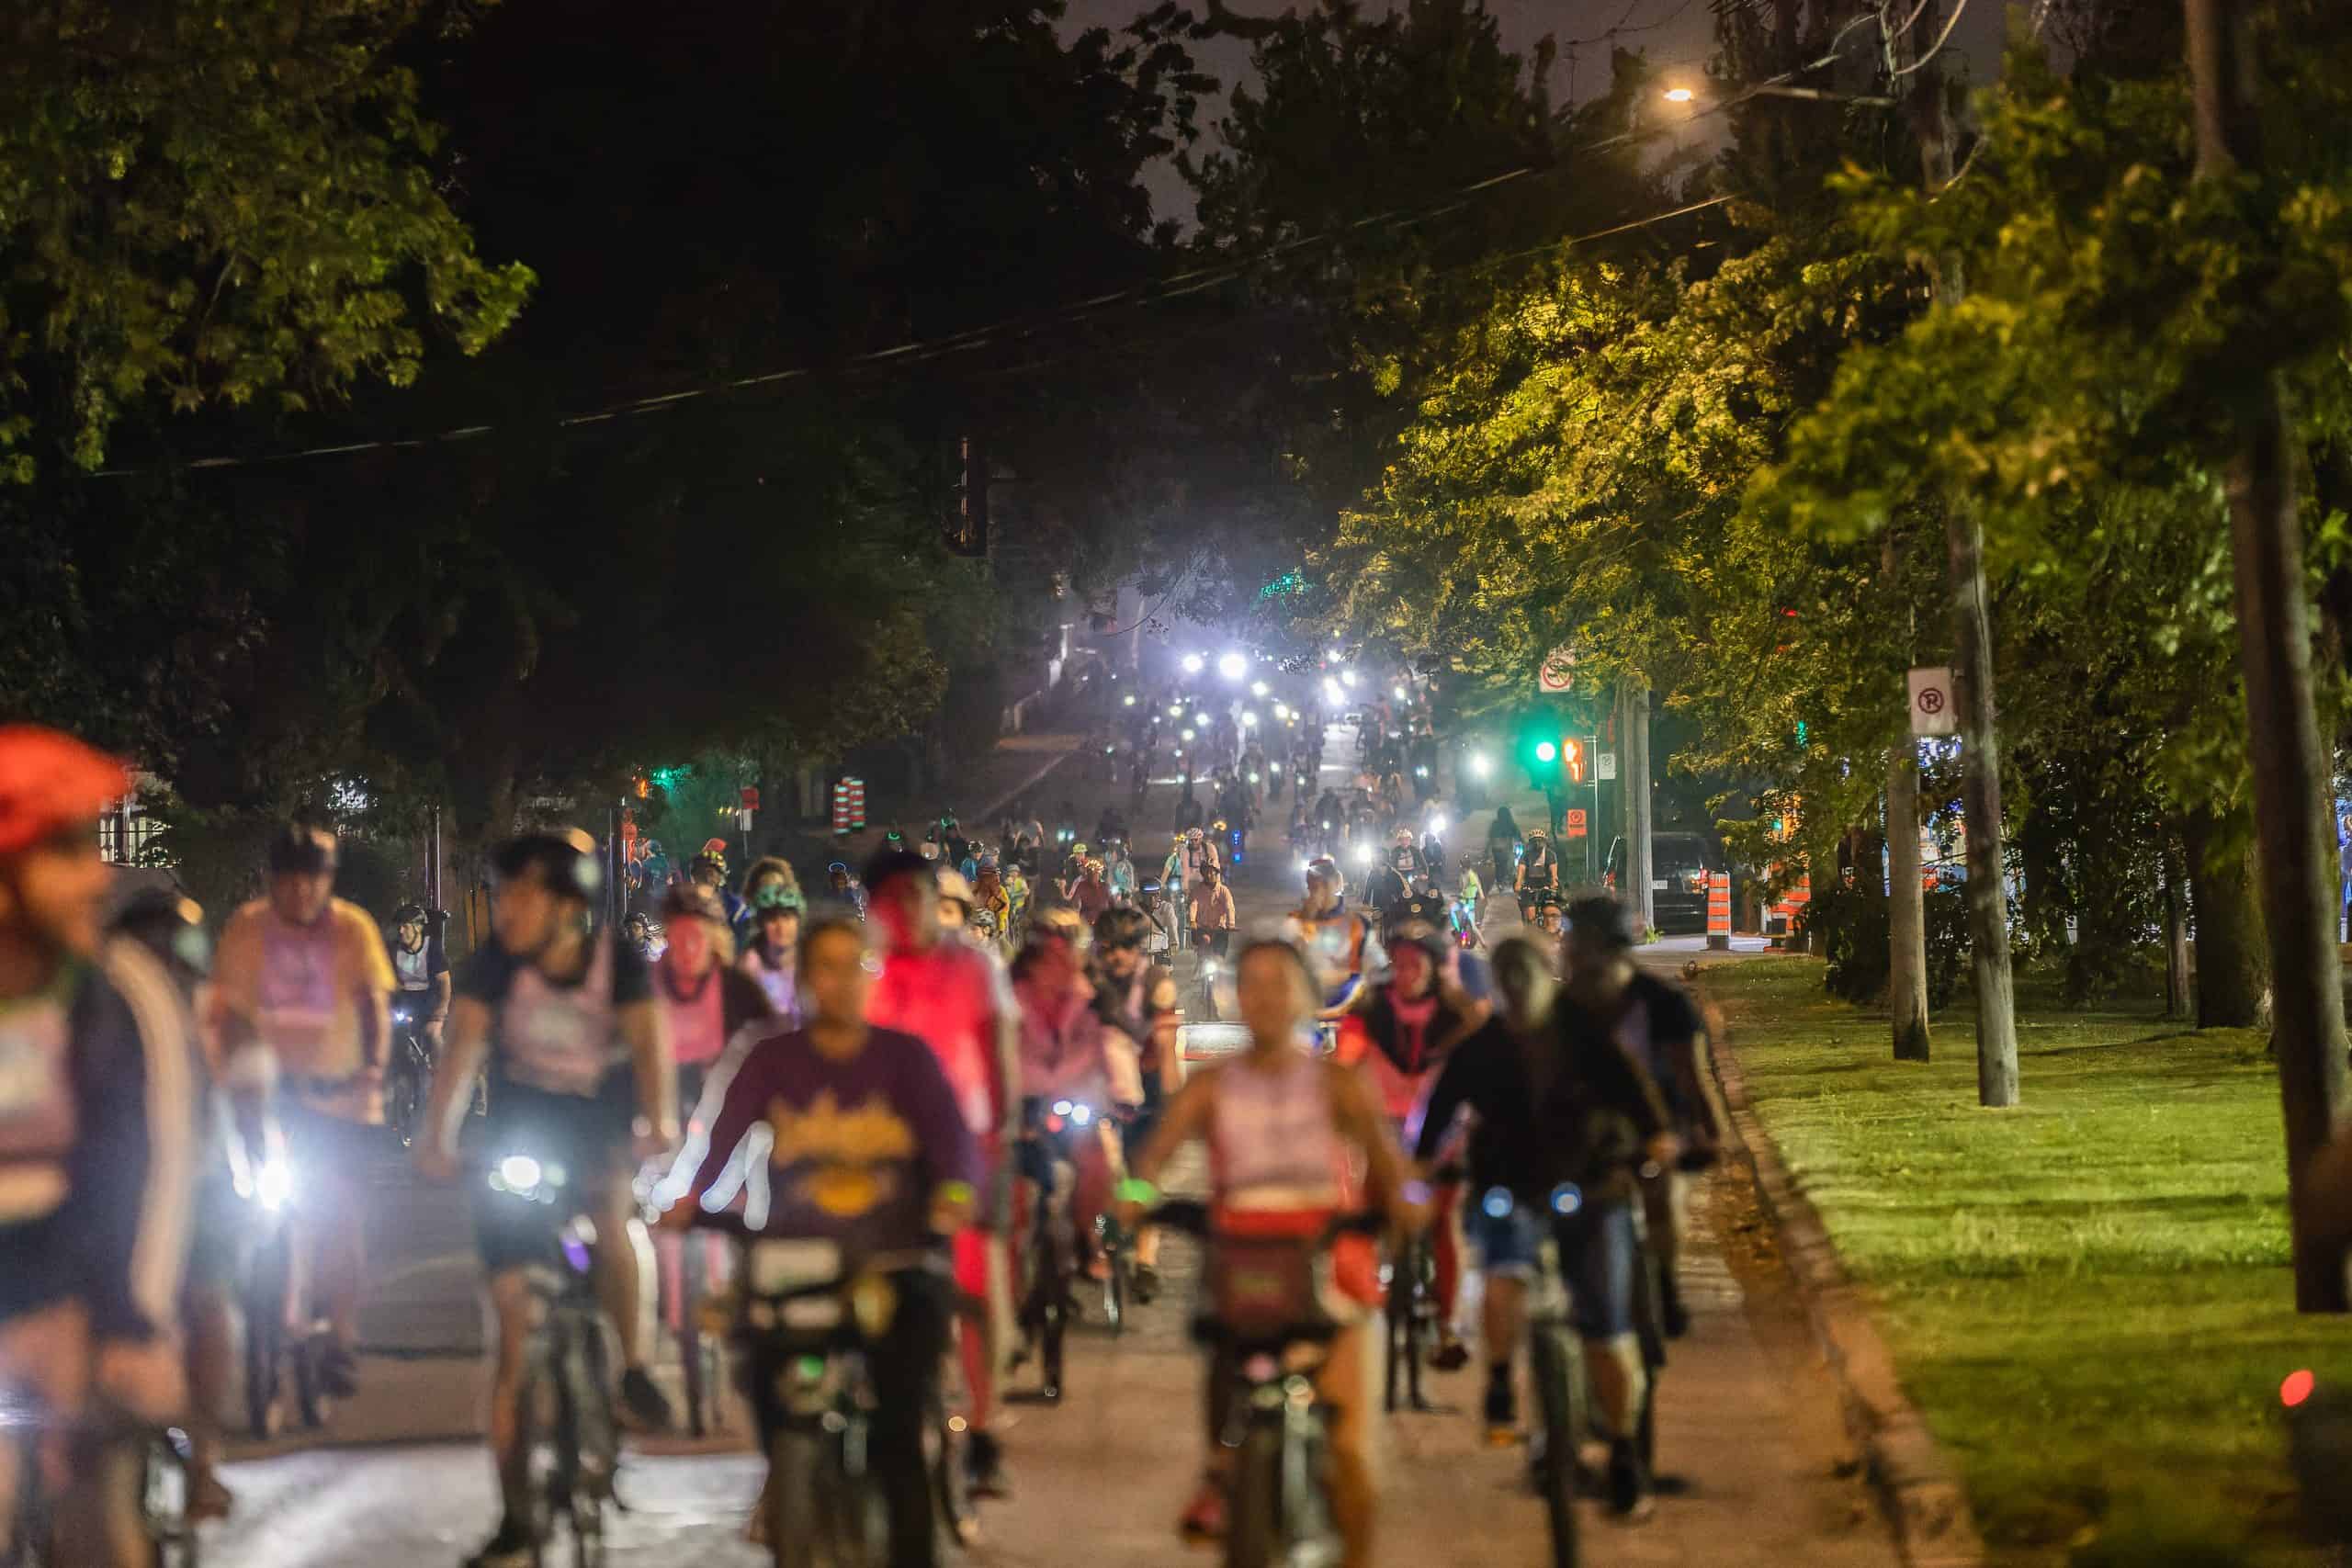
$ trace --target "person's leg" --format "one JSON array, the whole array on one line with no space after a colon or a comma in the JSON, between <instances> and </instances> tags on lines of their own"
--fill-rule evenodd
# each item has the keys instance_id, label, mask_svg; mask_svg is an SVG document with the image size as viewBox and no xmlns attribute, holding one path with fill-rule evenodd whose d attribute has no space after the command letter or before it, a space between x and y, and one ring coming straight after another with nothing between
<instances>
[{"instance_id":1,"label":"person's leg","mask_svg":"<svg viewBox=\"0 0 2352 1568\"><path fill-rule=\"evenodd\" d=\"M621 1360L619 1390L622 1407L638 1429L665 1431L673 1420L670 1402L652 1380L649 1368L649 1314L643 1292L652 1248L636 1213L635 1200L622 1151L614 1150L583 1159L583 1168L593 1168L600 1157L604 1167L586 1191L588 1215L598 1236L593 1260L594 1280L600 1307L613 1324Z\"/></svg>"},{"instance_id":2,"label":"person's leg","mask_svg":"<svg viewBox=\"0 0 2352 1568\"><path fill-rule=\"evenodd\" d=\"M526 1344L544 1309L519 1270L509 1269L492 1274L488 1286L496 1324L495 1359L488 1411L488 1438L503 1511L500 1536L526 1532L531 1511L527 1449L523 1439L520 1405Z\"/></svg>"},{"instance_id":3,"label":"person's leg","mask_svg":"<svg viewBox=\"0 0 2352 1568\"><path fill-rule=\"evenodd\" d=\"M1344 1327L1331 1342L1329 1358L1316 1381L1328 1409L1327 1430L1329 1451L1329 1482L1333 1519L1343 1543L1345 1568L1368 1568L1373 1559L1377 1504L1381 1341L1363 1323Z\"/></svg>"},{"instance_id":4,"label":"person's leg","mask_svg":"<svg viewBox=\"0 0 2352 1568\"><path fill-rule=\"evenodd\" d=\"M1441 1371L1455 1370L1467 1363L1467 1352L1461 1341L1455 1321L1462 1275L1462 1186L1458 1183L1438 1187L1432 1197L1433 1214L1430 1234L1433 1271L1432 1288L1438 1313L1439 1346L1432 1363Z\"/></svg>"},{"instance_id":5,"label":"person's leg","mask_svg":"<svg viewBox=\"0 0 2352 1568\"><path fill-rule=\"evenodd\" d=\"M188 1292L186 1361L190 1397L188 1479L190 1513L197 1518L225 1517L233 1500L218 1476L222 1442L220 1411L231 1393L235 1356L232 1310L227 1288L219 1282L209 1281Z\"/></svg>"},{"instance_id":6,"label":"person's leg","mask_svg":"<svg viewBox=\"0 0 2352 1568\"><path fill-rule=\"evenodd\" d=\"M1661 1314L1668 1335L1678 1337L1687 1329L1687 1314L1679 1298L1678 1265L1680 1241L1688 1224L1689 1177L1681 1171L1667 1168L1643 1179L1641 1186L1647 1247L1657 1266Z\"/></svg>"},{"instance_id":7,"label":"person's leg","mask_svg":"<svg viewBox=\"0 0 2352 1568\"><path fill-rule=\"evenodd\" d=\"M329 1151L324 1171L302 1173L325 1201L324 1225L316 1253L316 1302L324 1312L334 1347L345 1359L356 1355L359 1334L359 1310L366 1279L365 1206L360 1198L360 1179L368 1159L366 1142L370 1130L354 1122L324 1119L321 1145Z\"/></svg>"},{"instance_id":8,"label":"person's leg","mask_svg":"<svg viewBox=\"0 0 2352 1568\"><path fill-rule=\"evenodd\" d=\"M78 1417L86 1405L93 1358L85 1314L78 1303L66 1301L0 1322L0 1384L28 1394L42 1411L63 1422ZM0 1442L0 1558L14 1547L13 1531L18 1521L17 1496L26 1478L22 1472L23 1449L17 1442ZM52 1496L62 1495L73 1483L74 1455L64 1443L45 1441L39 1445L42 1489Z\"/></svg>"},{"instance_id":9,"label":"person's leg","mask_svg":"<svg viewBox=\"0 0 2352 1568\"><path fill-rule=\"evenodd\" d=\"M1484 1407L1491 1438L1509 1438L1516 1425L1517 1411L1512 1363L1524 1328L1528 1278L1534 1264L1537 1237L1532 1218L1517 1207L1501 1216L1489 1215L1481 1207L1471 1212L1483 1271L1482 1344L1488 1370L1488 1386Z\"/></svg>"},{"instance_id":10,"label":"person's leg","mask_svg":"<svg viewBox=\"0 0 2352 1568\"><path fill-rule=\"evenodd\" d=\"M1562 1266L1571 1289L1575 1326L1582 1341L1588 1369L1603 1425L1611 1438L1610 1482L1611 1506L1620 1516L1639 1517L1648 1508L1648 1481L1636 1441L1636 1430L1646 1388L1646 1371L1634 1329L1634 1269L1640 1266L1634 1215L1628 1206L1613 1203L1586 1210L1557 1227Z\"/></svg>"},{"instance_id":11,"label":"person's leg","mask_svg":"<svg viewBox=\"0 0 2352 1568\"><path fill-rule=\"evenodd\" d=\"M899 1304L889 1330L867 1362L876 1400L870 1430L870 1450L888 1508L892 1568L931 1568L936 1560L936 1530L931 1479L927 1472L924 1448L933 1394L945 1342L944 1309L928 1282L909 1274L898 1277Z\"/></svg>"}]
</instances>

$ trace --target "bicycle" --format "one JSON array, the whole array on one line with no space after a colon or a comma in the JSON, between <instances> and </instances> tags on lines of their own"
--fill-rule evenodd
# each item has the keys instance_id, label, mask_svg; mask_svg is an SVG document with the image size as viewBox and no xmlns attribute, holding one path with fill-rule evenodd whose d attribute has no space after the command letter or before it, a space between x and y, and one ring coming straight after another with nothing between
<instances>
[{"instance_id":1,"label":"bicycle","mask_svg":"<svg viewBox=\"0 0 2352 1568\"><path fill-rule=\"evenodd\" d=\"M1388 1352L1385 1371L1385 1404L1389 1414L1398 1410L1400 1382L1404 1385L1409 1408L1419 1413L1431 1413L1437 1408L1422 1393L1422 1380L1427 1347L1436 1339L1438 1311L1435 1292L1433 1251L1426 1236L1411 1236L1394 1249L1387 1271L1385 1318Z\"/></svg>"},{"instance_id":2,"label":"bicycle","mask_svg":"<svg viewBox=\"0 0 2352 1568\"><path fill-rule=\"evenodd\" d=\"M1100 1136L1097 1111L1082 1103L1062 1099L1050 1103L1035 1099L1024 1100L1023 1120L1033 1155L1027 1172L1036 1190L1023 1258L1023 1292L1018 1316L1026 1345L1038 1356L1041 1378L1040 1396L1050 1404L1061 1399L1067 1330L1078 1313L1074 1286L1079 1264L1077 1238L1068 1212L1069 1200L1062 1173L1076 1170L1078 1138Z\"/></svg>"},{"instance_id":3,"label":"bicycle","mask_svg":"<svg viewBox=\"0 0 2352 1568\"><path fill-rule=\"evenodd\" d=\"M1135 1239L1113 1214L1106 1212L1095 1221L1096 1242L1106 1263L1106 1272L1102 1281L1104 1319L1114 1337L1123 1336L1129 1302L1135 1301Z\"/></svg>"},{"instance_id":4,"label":"bicycle","mask_svg":"<svg viewBox=\"0 0 2352 1568\"><path fill-rule=\"evenodd\" d=\"M870 1441L876 1401L867 1352L887 1329L912 1277L942 1275L936 1250L874 1255L850 1269L838 1245L829 1240L769 1238L748 1231L735 1215L696 1213L693 1225L735 1233L744 1243L740 1269L751 1394L768 1434L767 1541L775 1568L882 1568L889 1562L888 1518L880 1478L873 1467ZM942 1391L926 1415L924 1464L935 1529L944 1522L961 1534L970 1511L952 1473L960 1469L950 1443L955 1420Z\"/></svg>"},{"instance_id":5,"label":"bicycle","mask_svg":"<svg viewBox=\"0 0 2352 1568\"><path fill-rule=\"evenodd\" d=\"M1380 1235L1388 1222L1378 1213L1338 1216L1312 1241L1222 1237L1211 1232L1206 1205L1194 1200L1164 1202L1150 1213L1148 1223L1195 1236L1209 1245L1209 1312L1193 1322L1194 1338L1213 1348L1232 1384L1223 1443L1236 1450L1225 1557L1226 1568L1295 1568L1338 1562L1339 1552L1325 1480L1328 1412L1314 1381L1340 1325L1322 1306L1326 1251L1341 1235Z\"/></svg>"},{"instance_id":6,"label":"bicycle","mask_svg":"<svg viewBox=\"0 0 2352 1568\"><path fill-rule=\"evenodd\" d=\"M105 1466L109 1478L135 1444L139 1461L137 1512L141 1531L153 1550L153 1568L198 1568L201 1549L197 1526L188 1514L190 1439L183 1429L153 1427L120 1413L108 1413L79 1425L81 1443L77 1462ZM44 1439L60 1434L54 1422L10 1421L18 1430L16 1491L5 1532L0 1532L0 1568L73 1568L53 1536L55 1504L48 1494L42 1450Z\"/></svg>"},{"instance_id":7,"label":"bicycle","mask_svg":"<svg viewBox=\"0 0 2352 1568\"><path fill-rule=\"evenodd\" d=\"M528 1517L536 1560L543 1562L559 1529L569 1536L572 1568L601 1568L605 1559L606 1507L615 1506L619 1431L610 1395L610 1354L592 1278L595 1231L586 1218L572 1214L547 1227L542 1248L521 1267L537 1310L525 1344L516 1405L517 1440L527 1456ZM514 1152L483 1168L488 1186L507 1200L546 1206L551 1218L565 1213L566 1170L528 1153Z\"/></svg>"},{"instance_id":8,"label":"bicycle","mask_svg":"<svg viewBox=\"0 0 2352 1568\"><path fill-rule=\"evenodd\" d=\"M239 1157L232 1169L234 1190L246 1205L251 1226L240 1269L239 1305L244 1325L243 1369L247 1423L254 1437L268 1439L280 1430L282 1396L290 1382L300 1424L312 1431L323 1427L330 1412L316 1344L323 1327L303 1311L292 1212L296 1202L295 1175L287 1158L283 1134L274 1118L264 1116L239 1153L251 1149L258 1157Z\"/></svg>"},{"instance_id":9,"label":"bicycle","mask_svg":"<svg viewBox=\"0 0 2352 1568\"><path fill-rule=\"evenodd\" d=\"M392 1043L385 1077L385 1118L402 1148L412 1147L429 1100L434 1061L413 1007L396 1004L390 1011Z\"/></svg>"},{"instance_id":10,"label":"bicycle","mask_svg":"<svg viewBox=\"0 0 2352 1568\"><path fill-rule=\"evenodd\" d=\"M1551 1224L1541 1224L1533 1274L1529 1282L1526 1314L1530 1355L1530 1379L1538 1426L1531 1440L1530 1477L1546 1509L1553 1568L1577 1568L1580 1559L1580 1529L1576 1504L1586 1483L1578 1450L1590 1419L1579 1339L1573 1324L1570 1295L1561 1268L1557 1238ZM1576 1187L1565 1185L1552 1194L1550 1206L1554 1214L1573 1213L1582 1198ZM1511 1205L1509 1192L1498 1187L1480 1201Z\"/></svg>"}]
</instances>

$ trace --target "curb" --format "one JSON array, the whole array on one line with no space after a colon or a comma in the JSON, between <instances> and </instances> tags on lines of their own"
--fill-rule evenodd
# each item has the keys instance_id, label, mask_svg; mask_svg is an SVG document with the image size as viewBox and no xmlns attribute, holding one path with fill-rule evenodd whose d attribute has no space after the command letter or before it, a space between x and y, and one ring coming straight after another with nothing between
<instances>
[{"instance_id":1,"label":"curb","mask_svg":"<svg viewBox=\"0 0 2352 1568\"><path fill-rule=\"evenodd\" d=\"M1725 1040L1711 1039L1711 1055L1733 1122L1826 1361L1838 1383L1847 1427L1861 1451L1865 1471L1893 1529L1905 1568L1983 1568L1986 1552L1971 1517L1960 1474L1902 1389L1892 1353L1878 1330L1862 1293L1848 1277L1820 1215L1758 1122L1737 1054Z\"/></svg>"}]
</instances>

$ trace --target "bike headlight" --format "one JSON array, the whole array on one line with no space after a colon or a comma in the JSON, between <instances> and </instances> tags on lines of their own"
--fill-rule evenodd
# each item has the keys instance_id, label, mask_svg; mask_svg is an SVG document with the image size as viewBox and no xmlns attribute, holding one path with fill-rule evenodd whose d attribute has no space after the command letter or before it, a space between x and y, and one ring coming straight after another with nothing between
<instances>
[{"instance_id":1,"label":"bike headlight","mask_svg":"<svg viewBox=\"0 0 2352 1568\"><path fill-rule=\"evenodd\" d=\"M1075 1109L1074 1103L1067 1099L1055 1101L1051 1109L1054 1114L1066 1117L1072 1115Z\"/></svg>"},{"instance_id":2,"label":"bike headlight","mask_svg":"<svg viewBox=\"0 0 2352 1568\"><path fill-rule=\"evenodd\" d=\"M1564 1183L1553 1190L1550 1198L1551 1206L1555 1213L1566 1216L1578 1213L1583 1205L1583 1198L1579 1188L1575 1183Z\"/></svg>"},{"instance_id":3,"label":"bike headlight","mask_svg":"<svg viewBox=\"0 0 2352 1568\"><path fill-rule=\"evenodd\" d=\"M393 1021L403 1024L413 1021L414 1014L407 1008L396 1008L390 1012Z\"/></svg>"},{"instance_id":4,"label":"bike headlight","mask_svg":"<svg viewBox=\"0 0 2352 1568\"><path fill-rule=\"evenodd\" d=\"M1359 864L1370 864L1374 858L1372 848L1368 845L1359 844L1355 849L1353 857Z\"/></svg>"},{"instance_id":5,"label":"bike headlight","mask_svg":"<svg viewBox=\"0 0 2352 1568\"><path fill-rule=\"evenodd\" d=\"M511 1155L501 1159L494 1170L493 1187L520 1195L527 1195L535 1191L540 1184L544 1174L540 1162L532 1156L522 1155Z\"/></svg>"},{"instance_id":6,"label":"bike headlight","mask_svg":"<svg viewBox=\"0 0 2352 1568\"><path fill-rule=\"evenodd\" d=\"M1075 1103L1070 1108L1069 1114L1073 1123L1081 1127L1087 1125L1093 1117L1091 1108L1082 1103Z\"/></svg>"},{"instance_id":7,"label":"bike headlight","mask_svg":"<svg viewBox=\"0 0 2352 1568\"><path fill-rule=\"evenodd\" d=\"M294 1190L293 1172L283 1160L272 1159L266 1162L255 1171L254 1180L254 1197L264 1210L272 1213L281 1212L290 1204Z\"/></svg>"}]
</instances>

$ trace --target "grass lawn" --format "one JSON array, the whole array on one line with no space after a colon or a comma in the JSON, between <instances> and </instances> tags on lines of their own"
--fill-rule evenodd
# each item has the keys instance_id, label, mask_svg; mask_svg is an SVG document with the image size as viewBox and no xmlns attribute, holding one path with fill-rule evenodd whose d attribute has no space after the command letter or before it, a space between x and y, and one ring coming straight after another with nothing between
<instances>
[{"instance_id":1,"label":"grass lawn","mask_svg":"<svg viewBox=\"0 0 2352 1568\"><path fill-rule=\"evenodd\" d=\"M1978 1522L1997 1563L2299 1563L2276 1391L2285 1374L2303 1366L2352 1382L2352 1329L2340 1319L2299 1317L2291 1309L2278 1083L2257 1034L2189 1032L2157 1016L2162 998L2105 1010L2064 1010L2026 985L2020 1002L2021 1107L1992 1112L1975 1106L1973 1018L1959 1007L1937 1019L1933 1065L1894 1063L1885 1017L1825 996L1817 960L1789 958L1710 965L1699 987L1723 1008L1763 1123L1821 1212L1851 1273L1873 1296L1908 1390L1964 1473Z\"/></svg>"}]
</instances>

